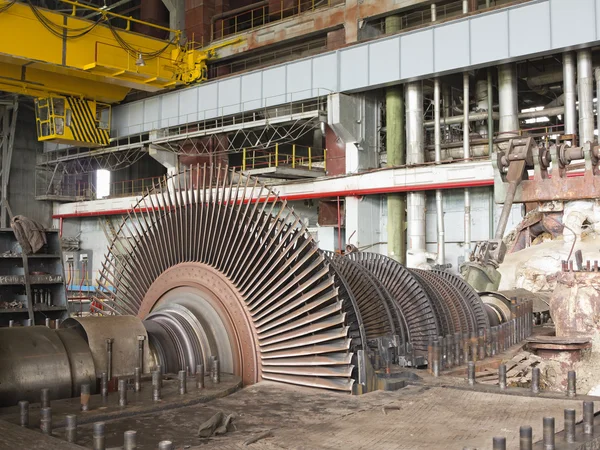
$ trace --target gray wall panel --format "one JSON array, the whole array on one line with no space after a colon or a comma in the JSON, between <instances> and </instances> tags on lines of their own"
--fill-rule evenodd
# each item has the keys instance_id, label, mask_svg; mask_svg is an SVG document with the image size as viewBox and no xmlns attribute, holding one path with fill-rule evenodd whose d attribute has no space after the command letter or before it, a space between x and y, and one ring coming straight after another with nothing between
<instances>
[{"instance_id":1,"label":"gray wall panel","mask_svg":"<svg viewBox=\"0 0 600 450\"><path fill-rule=\"evenodd\" d=\"M434 55L435 53L434 67L436 72L441 72L461 67L466 67L470 65L470 56L469 21L462 21L434 28Z\"/></svg>"},{"instance_id":2,"label":"gray wall panel","mask_svg":"<svg viewBox=\"0 0 600 450\"><path fill-rule=\"evenodd\" d=\"M179 113L182 119L187 123L193 122L199 120L198 117L199 106L198 105L198 86L197 86L186 91L186 95L180 96Z\"/></svg>"},{"instance_id":3,"label":"gray wall panel","mask_svg":"<svg viewBox=\"0 0 600 450\"><path fill-rule=\"evenodd\" d=\"M510 56L513 57L537 53L547 51L551 49L550 31L549 27L550 17L550 10L548 1L543 3L530 5L519 7L509 11L510 49Z\"/></svg>"},{"instance_id":4,"label":"gray wall panel","mask_svg":"<svg viewBox=\"0 0 600 450\"><path fill-rule=\"evenodd\" d=\"M261 107L254 86L260 76L262 89L261 97L269 106L310 97L301 92L310 92L312 97L325 95L330 92L362 91L392 83L462 71L470 65L480 66L553 52L560 52L571 46L589 47L598 44L600 16L600 0L533 0L528 3L466 17L452 22L436 25L417 31L384 38L293 62L254 71L244 75L243 100L241 76L236 76L158 96L159 104L141 101L114 107L113 129L118 129L120 135L133 134L152 127L151 122L158 120L171 126L189 121L184 115L194 112L194 103L186 98L195 88L198 93L198 119L233 114ZM160 111L148 111L144 114L146 108ZM175 97L181 97L177 103Z\"/></svg>"},{"instance_id":5,"label":"gray wall panel","mask_svg":"<svg viewBox=\"0 0 600 450\"><path fill-rule=\"evenodd\" d=\"M241 99L244 111L263 108L263 104L262 100L264 96L262 90L262 73L260 72L247 74L241 77L241 87L242 85L241 94Z\"/></svg>"},{"instance_id":6,"label":"gray wall panel","mask_svg":"<svg viewBox=\"0 0 600 450\"><path fill-rule=\"evenodd\" d=\"M369 82L374 85L394 82L400 78L400 39L396 38L374 42L369 45Z\"/></svg>"},{"instance_id":7,"label":"gray wall panel","mask_svg":"<svg viewBox=\"0 0 600 450\"><path fill-rule=\"evenodd\" d=\"M592 41L596 39L595 3L594 0L552 0L550 3L552 39L552 43L553 47L564 47L578 44L582 42Z\"/></svg>"},{"instance_id":8,"label":"gray wall panel","mask_svg":"<svg viewBox=\"0 0 600 450\"><path fill-rule=\"evenodd\" d=\"M400 46L401 56L401 78L405 78L415 77L434 72L433 32L432 28L427 30L400 36L401 42Z\"/></svg>"},{"instance_id":9,"label":"gray wall panel","mask_svg":"<svg viewBox=\"0 0 600 450\"><path fill-rule=\"evenodd\" d=\"M503 12L498 14L483 16L479 21L470 21L471 27L470 34L473 38L471 41L471 64L480 64L485 63L491 60L501 60L509 57L508 30L508 12Z\"/></svg>"},{"instance_id":10,"label":"gray wall panel","mask_svg":"<svg viewBox=\"0 0 600 450\"><path fill-rule=\"evenodd\" d=\"M369 84L368 74L369 66L368 61L369 57L368 53L369 49L368 45L359 45L350 48L340 53L340 91L346 91L356 89Z\"/></svg>"},{"instance_id":11,"label":"gray wall panel","mask_svg":"<svg viewBox=\"0 0 600 450\"><path fill-rule=\"evenodd\" d=\"M263 95L265 106L271 106L280 104L286 102L286 86L287 82L286 77L286 65L276 67L264 70L262 83Z\"/></svg>"},{"instance_id":12,"label":"gray wall panel","mask_svg":"<svg viewBox=\"0 0 600 450\"><path fill-rule=\"evenodd\" d=\"M312 92L312 64L311 60L304 60L293 63L290 63L287 68L287 79L288 97L285 101L297 101L299 100L313 97Z\"/></svg>"},{"instance_id":13,"label":"gray wall panel","mask_svg":"<svg viewBox=\"0 0 600 450\"><path fill-rule=\"evenodd\" d=\"M218 105L218 84L214 83L198 86L198 93L199 115L199 120L211 119L219 116Z\"/></svg>"},{"instance_id":14,"label":"gray wall panel","mask_svg":"<svg viewBox=\"0 0 600 450\"><path fill-rule=\"evenodd\" d=\"M241 77L232 77L218 82L218 116L234 114L241 112L241 100L240 95L241 81Z\"/></svg>"},{"instance_id":15,"label":"gray wall panel","mask_svg":"<svg viewBox=\"0 0 600 450\"><path fill-rule=\"evenodd\" d=\"M160 124L159 124L161 108L160 109L161 101L161 97L155 97L148 99L144 100L144 104L143 131L149 131L160 128Z\"/></svg>"}]
</instances>

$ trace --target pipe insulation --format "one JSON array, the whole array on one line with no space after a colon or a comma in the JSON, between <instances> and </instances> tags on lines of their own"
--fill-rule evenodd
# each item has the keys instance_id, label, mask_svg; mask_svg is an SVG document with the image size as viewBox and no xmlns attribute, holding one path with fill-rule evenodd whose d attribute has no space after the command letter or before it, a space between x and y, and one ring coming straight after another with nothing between
<instances>
[{"instance_id":1,"label":"pipe insulation","mask_svg":"<svg viewBox=\"0 0 600 450\"><path fill-rule=\"evenodd\" d=\"M469 100L470 98L469 73L465 72L463 75L463 91L464 105L463 140L463 160L471 160L470 143L469 116ZM464 189L464 243L465 257L467 258L470 252L471 242L471 211L470 190L467 188Z\"/></svg>"},{"instance_id":2,"label":"pipe insulation","mask_svg":"<svg viewBox=\"0 0 600 450\"><path fill-rule=\"evenodd\" d=\"M573 135L577 133L577 108L576 104L577 100L575 58L573 52L567 52L563 54L563 84L565 115L564 121L565 129L565 134L569 135Z\"/></svg>"},{"instance_id":3,"label":"pipe insulation","mask_svg":"<svg viewBox=\"0 0 600 450\"><path fill-rule=\"evenodd\" d=\"M504 137L517 136L519 128L517 86L517 78L516 67L514 63L500 65L498 68L499 111L500 115L499 120L499 137Z\"/></svg>"},{"instance_id":4,"label":"pipe insulation","mask_svg":"<svg viewBox=\"0 0 600 450\"><path fill-rule=\"evenodd\" d=\"M579 141L580 145L590 142L594 143L594 126L593 103L593 87L594 81L592 73L592 54L590 49L577 51L577 62L579 113Z\"/></svg>"},{"instance_id":5,"label":"pipe insulation","mask_svg":"<svg viewBox=\"0 0 600 450\"><path fill-rule=\"evenodd\" d=\"M441 265L445 263L445 231L444 222L443 199L443 192L440 190L436 190L436 206L437 228L438 239L437 240L437 255L436 262ZM435 127L434 131L435 151L435 160L436 164L441 164L441 105L440 101L441 87L440 79L436 78L434 81L434 115Z\"/></svg>"}]
</instances>

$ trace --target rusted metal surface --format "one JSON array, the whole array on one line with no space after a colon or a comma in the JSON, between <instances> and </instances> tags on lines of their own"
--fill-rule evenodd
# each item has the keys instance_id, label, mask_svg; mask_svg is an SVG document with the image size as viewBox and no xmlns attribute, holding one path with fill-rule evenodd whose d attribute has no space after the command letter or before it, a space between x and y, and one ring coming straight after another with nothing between
<instances>
[{"instance_id":1,"label":"rusted metal surface","mask_svg":"<svg viewBox=\"0 0 600 450\"><path fill-rule=\"evenodd\" d=\"M213 327L223 333L229 343L233 371L249 384L264 379L350 392L354 381L349 374L353 368L348 359L350 344L344 301L339 298L334 279L324 257L298 217L265 186L226 167L202 165L187 170L161 184L172 189L150 192L140 200L120 226L102 270L97 297L105 307L101 314L132 314L176 331L185 345L180 355L179 371L184 360L192 370L202 362L207 366L209 356L201 343L210 341L211 333L195 338ZM269 200L262 202L244 202L251 194L269 194ZM134 211L150 211L145 215Z\"/></svg>"},{"instance_id":2,"label":"rusted metal surface","mask_svg":"<svg viewBox=\"0 0 600 450\"><path fill-rule=\"evenodd\" d=\"M600 321L600 274L596 272L563 272L558 274L557 285L550 300L550 314L555 324L557 336L561 337L583 335L591 337L598 337L600 333L598 325Z\"/></svg>"}]
</instances>

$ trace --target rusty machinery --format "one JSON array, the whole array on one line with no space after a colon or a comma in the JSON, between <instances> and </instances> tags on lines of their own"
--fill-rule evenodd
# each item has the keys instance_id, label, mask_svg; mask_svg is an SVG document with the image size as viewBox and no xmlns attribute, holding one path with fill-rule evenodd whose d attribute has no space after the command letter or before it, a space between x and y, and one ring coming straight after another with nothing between
<instances>
[{"instance_id":1,"label":"rusty machinery","mask_svg":"<svg viewBox=\"0 0 600 450\"><path fill-rule=\"evenodd\" d=\"M547 231L554 235L561 233L563 227L560 215L563 209L563 202L584 199L597 199L600 195L600 176L598 164L600 153L600 147L594 147L588 142L584 146L571 148L566 144L539 145L533 138L512 139L506 149L496 150L492 156L495 180L495 200L504 205L494 238L477 244L471 256L471 260L461 267L461 273L469 284L479 291L494 291L498 289L500 275L497 269L504 259L507 250L503 238L511 209L514 203L537 203L539 213L529 220L528 228L534 224L541 231ZM575 161L583 161L582 167L571 163ZM583 168L579 174L569 170ZM529 177L529 170L533 171L533 176Z\"/></svg>"},{"instance_id":2,"label":"rusty machinery","mask_svg":"<svg viewBox=\"0 0 600 450\"><path fill-rule=\"evenodd\" d=\"M491 302L483 302L475 291L460 278L445 272L408 269L384 255L363 252L341 255L320 251L299 217L266 186L228 168L197 165L163 181L139 200L122 222L112 243L100 274L94 307L100 317L69 319L62 325L72 331L57 330L56 352L68 361L70 349L58 340L65 331L84 340L76 344L86 356L85 376L97 379L107 368L106 339L114 338L115 350L119 345L134 353L138 334L147 337L144 371L159 363L170 374L189 367L191 374L200 363L209 368L209 358L218 357L223 372L240 376L246 385L263 379L360 394L378 388L379 373L389 373L394 366L420 367L432 362L431 343L441 343L440 366L445 367L441 354L454 353L454 365L488 354L494 336L508 336L510 329L516 343L518 330L526 334L526 328L516 326L529 312L524 305L504 305L504 310ZM134 373L135 357L130 353L115 366L113 376ZM77 395L72 381L81 378L76 368L64 380L63 396ZM39 381L21 376L16 392L37 391ZM454 351L474 339L479 348L462 358ZM129 320L132 325L116 329L109 325L118 320ZM31 327L30 333L49 334L43 327ZM30 350L6 352L8 360ZM0 371L0 384L9 374ZM43 364L34 357L31 364Z\"/></svg>"}]
</instances>

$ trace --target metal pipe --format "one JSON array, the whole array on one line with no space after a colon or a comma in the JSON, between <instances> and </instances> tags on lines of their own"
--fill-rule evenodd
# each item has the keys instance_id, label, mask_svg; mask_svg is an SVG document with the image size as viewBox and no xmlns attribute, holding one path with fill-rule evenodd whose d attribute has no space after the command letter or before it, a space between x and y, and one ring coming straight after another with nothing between
<instances>
[{"instance_id":1,"label":"metal pipe","mask_svg":"<svg viewBox=\"0 0 600 450\"><path fill-rule=\"evenodd\" d=\"M519 126L518 113L518 106L517 81L516 67L514 63L499 65L498 70L499 112L499 137L508 137L518 135Z\"/></svg>"},{"instance_id":2,"label":"metal pipe","mask_svg":"<svg viewBox=\"0 0 600 450\"><path fill-rule=\"evenodd\" d=\"M138 366L142 372L144 367L143 363L144 359L144 342L146 337L143 335L138 335Z\"/></svg>"},{"instance_id":3,"label":"metal pipe","mask_svg":"<svg viewBox=\"0 0 600 450\"><path fill-rule=\"evenodd\" d=\"M469 12L469 5L468 0L463 0L462 5L462 10L463 14L468 14Z\"/></svg>"},{"instance_id":4,"label":"metal pipe","mask_svg":"<svg viewBox=\"0 0 600 450\"><path fill-rule=\"evenodd\" d=\"M70 414L65 416L66 422L65 428L66 438L67 442L71 443L75 443L77 439L77 415Z\"/></svg>"},{"instance_id":5,"label":"metal pipe","mask_svg":"<svg viewBox=\"0 0 600 450\"><path fill-rule=\"evenodd\" d=\"M438 238L437 241L437 263L441 265L445 264L445 233L444 222L443 199L443 192L440 190L436 190L436 205L437 227ZM439 78L434 79L434 119L435 125L434 129L435 151L435 160L436 164L441 164L441 122L440 118L441 112L440 96L441 90L441 84Z\"/></svg>"},{"instance_id":6,"label":"metal pipe","mask_svg":"<svg viewBox=\"0 0 600 450\"><path fill-rule=\"evenodd\" d=\"M439 376L440 368L440 342L439 338L434 338L433 343L433 357L432 372L433 376L437 377Z\"/></svg>"},{"instance_id":7,"label":"metal pipe","mask_svg":"<svg viewBox=\"0 0 600 450\"><path fill-rule=\"evenodd\" d=\"M161 378L162 378L161 374L159 370L152 371L153 400L154 401L160 401L161 397Z\"/></svg>"},{"instance_id":8,"label":"metal pipe","mask_svg":"<svg viewBox=\"0 0 600 450\"><path fill-rule=\"evenodd\" d=\"M564 432L565 430L564 436L567 443L574 443L575 441L576 417L576 413L574 409L564 409Z\"/></svg>"},{"instance_id":9,"label":"metal pipe","mask_svg":"<svg viewBox=\"0 0 600 450\"><path fill-rule=\"evenodd\" d=\"M564 103L565 109L564 118L565 134L570 135L575 135L577 132L577 108L576 104L577 100L576 85L576 76L575 57L572 52L565 52L563 55L563 81Z\"/></svg>"},{"instance_id":10,"label":"metal pipe","mask_svg":"<svg viewBox=\"0 0 600 450\"><path fill-rule=\"evenodd\" d=\"M425 163L423 116L423 91L421 82L411 82L406 85L406 127L407 141L406 162L409 165ZM409 192L408 196L407 217L408 247L407 266L416 267L426 262L425 218L426 196L425 192Z\"/></svg>"},{"instance_id":11,"label":"metal pipe","mask_svg":"<svg viewBox=\"0 0 600 450\"><path fill-rule=\"evenodd\" d=\"M593 435L594 431L594 402L583 402L583 430L584 434L589 435Z\"/></svg>"},{"instance_id":12,"label":"metal pipe","mask_svg":"<svg viewBox=\"0 0 600 450\"><path fill-rule=\"evenodd\" d=\"M437 7L435 3L431 4L431 20L432 22L436 22L437 20Z\"/></svg>"},{"instance_id":13,"label":"metal pipe","mask_svg":"<svg viewBox=\"0 0 600 450\"><path fill-rule=\"evenodd\" d=\"M463 72L463 109L464 113L463 120L463 158L466 162L471 159L470 142L469 114L470 106L470 81L468 72ZM471 208L470 189L464 189L464 243L465 259L468 260L471 250Z\"/></svg>"},{"instance_id":14,"label":"metal pipe","mask_svg":"<svg viewBox=\"0 0 600 450\"><path fill-rule=\"evenodd\" d=\"M441 161L441 122L440 115L441 111L440 98L440 93L441 89L440 84L440 79L435 77L434 84L434 134L435 156L435 161L438 165Z\"/></svg>"},{"instance_id":15,"label":"metal pipe","mask_svg":"<svg viewBox=\"0 0 600 450\"><path fill-rule=\"evenodd\" d=\"M221 20L236 15L253 10L253 9L257 9L269 6L269 0L262 0L264 1L255 2L245 6L234 9L215 15L211 17L211 23L214 24L217 20Z\"/></svg>"},{"instance_id":16,"label":"metal pipe","mask_svg":"<svg viewBox=\"0 0 600 450\"><path fill-rule=\"evenodd\" d=\"M547 109L533 111L521 112L517 114L517 118L520 120L543 117L555 117L559 115L565 114L566 111L565 106L555 106L557 107L545 108ZM469 113L469 122L471 123L490 119L487 110L486 112L474 113ZM465 115L457 115L445 120L445 125L452 125L463 124L465 121ZM435 127L435 120L424 121L424 127L430 129ZM501 116L497 113L493 113L492 118L497 121ZM507 133L503 135L507 138Z\"/></svg>"},{"instance_id":17,"label":"metal pipe","mask_svg":"<svg viewBox=\"0 0 600 450\"><path fill-rule=\"evenodd\" d=\"M113 350L112 349L114 340L111 338L107 338L106 340L107 362L107 370L108 380L112 379L112 354Z\"/></svg>"},{"instance_id":18,"label":"metal pipe","mask_svg":"<svg viewBox=\"0 0 600 450\"><path fill-rule=\"evenodd\" d=\"M93 450L105 450L105 422L95 422L93 425Z\"/></svg>"},{"instance_id":19,"label":"metal pipe","mask_svg":"<svg viewBox=\"0 0 600 450\"><path fill-rule=\"evenodd\" d=\"M592 55L591 50L587 49L577 51L578 98L579 102L579 144L582 145L588 142L594 142L594 126L593 103L593 95L594 81L592 73Z\"/></svg>"}]
</instances>

